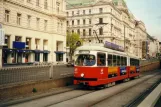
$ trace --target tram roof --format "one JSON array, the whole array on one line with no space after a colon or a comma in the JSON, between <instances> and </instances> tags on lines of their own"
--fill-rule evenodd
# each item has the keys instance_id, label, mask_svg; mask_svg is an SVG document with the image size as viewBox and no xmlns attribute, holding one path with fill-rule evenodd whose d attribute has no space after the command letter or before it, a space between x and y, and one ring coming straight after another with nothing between
<instances>
[{"instance_id":1,"label":"tram roof","mask_svg":"<svg viewBox=\"0 0 161 107\"><path fill-rule=\"evenodd\" d=\"M76 51L83 50L97 51L102 51L112 53L124 55L131 56L129 57L140 59L138 57L132 54L127 54L127 53L114 50L107 48L105 48L103 44L87 44L89 45L84 45L77 48Z\"/></svg>"}]
</instances>

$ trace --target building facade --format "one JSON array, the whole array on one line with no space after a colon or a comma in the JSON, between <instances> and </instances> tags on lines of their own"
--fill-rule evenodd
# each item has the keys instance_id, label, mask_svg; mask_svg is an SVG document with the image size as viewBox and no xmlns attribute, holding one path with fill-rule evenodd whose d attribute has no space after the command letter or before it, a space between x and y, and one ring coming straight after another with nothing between
<instances>
[{"instance_id":1,"label":"building facade","mask_svg":"<svg viewBox=\"0 0 161 107\"><path fill-rule=\"evenodd\" d=\"M66 62L66 11L65 13L66 7L66 2L63 0L0 0L0 23L5 31L5 44L2 51L3 55L3 59L2 63L4 64L13 63L20 63L41 62Z\"/></svg>"},{"instance_id":2,"label":"building facade","mask_svg":"<svg viewBox=\"0 0 161 107\"><path fill-rule=\"evenodd\" d=\"M103 43L107 41L118 45L122 46L127 53L136 55L140 58L143 58L142 51L142 42L147 40L147 35L145 26L143 22L141 21L137 21L134 17L132 13L130 13L127 7L125 2L122 0L68 0L67 9L67 32L77 33L80 34L81 38L87 43L91 42L92 43L96 43L100 42ZM98 35L98 37L100 41L98 41L97 37Z\"/></svg>"}]
</instances>

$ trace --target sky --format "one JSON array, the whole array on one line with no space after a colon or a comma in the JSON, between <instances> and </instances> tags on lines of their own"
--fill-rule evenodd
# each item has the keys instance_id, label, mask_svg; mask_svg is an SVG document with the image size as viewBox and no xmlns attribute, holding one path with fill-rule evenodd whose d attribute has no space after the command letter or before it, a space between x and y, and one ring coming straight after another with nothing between
<instances>
[{"instance_id":1,"label":"sky","mask_svg":"<svg viewBox=\"0 0 161 107\"><path fill-rule=\"evenodd\" d=\"M133 14L137 20L140 20L144 22L148 33L152 36L154 36L160 40L161 42L161 0L125 0L129 9Z\"/></svg>"}]
</instances>

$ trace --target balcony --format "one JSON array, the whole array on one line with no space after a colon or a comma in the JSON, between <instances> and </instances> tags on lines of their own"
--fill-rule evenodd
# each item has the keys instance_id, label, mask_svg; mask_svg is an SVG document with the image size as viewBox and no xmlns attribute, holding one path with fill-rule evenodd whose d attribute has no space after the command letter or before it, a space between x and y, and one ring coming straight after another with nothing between
<instances>
[{"instance_id":1,"label":"balcony","mask_svg":"<svg viewBox=\"0 0 161 107\"><path fill-rule=\"evenodd\" d=\"M52 15L55 16L59 17L61 19L66 19L66 12L62 11L56 11L55 8L52 12Z\"/></svg>"}]
</instances>

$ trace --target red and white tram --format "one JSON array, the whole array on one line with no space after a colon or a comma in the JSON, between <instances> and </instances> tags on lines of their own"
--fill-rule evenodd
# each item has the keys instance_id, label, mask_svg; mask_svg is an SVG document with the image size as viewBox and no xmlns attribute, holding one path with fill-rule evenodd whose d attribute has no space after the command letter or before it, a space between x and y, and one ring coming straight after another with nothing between
<instances>
[{"instance_id":1,"label":"red and white tram","mask_svg":"<svg viewBox=\"0 0 161 107\"><path fill-rule=\"evenodd\" d=\"M74 84L82 84L88 86L106 86L110 84L115 84L116 81L123 80L128 80L131 78L135 77L139 77L139 60L137 57L130 55L126 54L126 53L110 49L106 48L102 46L97 46L91 45L89 46L82 46L77 48L75 52L75 59L74 78Z\"/></svg>"}]
</instances>

